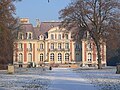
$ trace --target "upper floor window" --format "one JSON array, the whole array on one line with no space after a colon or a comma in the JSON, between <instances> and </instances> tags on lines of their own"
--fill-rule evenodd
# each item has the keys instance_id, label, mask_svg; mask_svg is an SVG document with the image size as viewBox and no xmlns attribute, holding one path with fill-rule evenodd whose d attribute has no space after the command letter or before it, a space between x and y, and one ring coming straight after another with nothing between
<instances>
[{"instance_id":1,"label":"upper floor window","mask_svg":"<svg viewBox=\"0 0 120 90\"><path fill-rule=\"evenodd\" d=\"M65 39L68 39L68 34L65 34Z\"/></svg>"},{"instance_id":2,"label":"upper floor window","mask_svg":"<svg viewBox=\"0 0 120 90\"><path fill-rule=\"evenodd\" d=\"M76 43L76 49L79 49L79 45L80 44Z\"/></svg>"},{"instance_id":3,"label":"upper floor window","mask_svg":"<svg viewBox=\"0 0 120 90\"><path fill-rule=\"evenodd\" d=\"M19 43L18 48L21 49L23 48L23 44L21 43Z\"/></svg>"},{"instance_id":4,"label":"upper floor window","mask_svg":"<svg viewBox=\"0 0 120 90\"><path fill-rule=\"evenodd\" d=\"M20 32L18 36L18 39L23 39L23 33Z\"/></svg>"},{"instance_id":5,"label":"upper floor window","mask_svg":"<svg viewBox=\"0 0 120 90\"><path fill-rule=\"evenodd\" d=\"M69 49L69 43L65 43L65 49Z\"/></svg>"},{"instance_id":6,"label":"upper floor window","mask_svg":"<svg viewBox=\"0 0 120 90\"><path fill-rule=\"evenodd\" d=\"M51 39L54 39L54 35L52 33L51 35Z\"/></svg>"},{"instance_id":7,"label":"upper floor window","mask_svg":"<svg viewBox=\"0 0 120 90\"><path fill-rule=\"evenodd\" d=\"M54 47L54 44L52 42L51 44L51 48L53 51Z\"/></svg>"},{"instance_id":8,"label":"upper floor window","mask_svg":"<svg viewBox=\"0 0 120 90\"><path fill-rule=\"evenodd\" d=\"M32 39L32 33L31 32L27 32L26 35L27 39Z\"/></svg>"},{"instance_id":9,"label":"upper floor window","mask_svg":"<svg viewBox=\"0 0 120 90\"><path fill-rule=\"evenodd\" d=\"M63 48L61 47L61 43L58 43L58 49L59 49Z\"/></svg>"},{"instance_id":10,"label":"upper floor window","mask_svg":"<svg viewBox=\"0 0 120 90\"><path fill-rule=\"evenodd\" d=\"M28 48L32 48L32 43L28 43Z\"/></svg>"},{"instance_id":11,"label":"upper floor window","mask_svg":"<svg viewBox=\"0 0 120 90\"><path fill-rule=\"evenodd\" d=\"M87 44L87 49L90 50L92 49L92 46L90 42Z\"/></svg>"},{"instance_id":12,"label":"upper floor window","mask_svg":"<svg viewBox=\"0 0 120 90\"><path fill-rule=\"evenodd\" d=\"M40 44L40 49L43 49L43 44Z\"/></svg>"},{"instance_id":13,"label":"upper floor window","mask_svg":"<svg viewBox=\"0 0 120 90\"><path fill-rule=\"evenodd\" d=\"M61 39L61 34L59 34L58 37L58 39Z\"/></svg>"}]
</instances>

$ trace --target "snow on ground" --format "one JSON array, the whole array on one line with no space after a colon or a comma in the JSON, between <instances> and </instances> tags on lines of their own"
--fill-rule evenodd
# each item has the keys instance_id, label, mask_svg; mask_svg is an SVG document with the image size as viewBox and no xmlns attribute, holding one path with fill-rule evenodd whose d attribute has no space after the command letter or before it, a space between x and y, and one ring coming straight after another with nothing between
<instances>
[{"instance_id":1,"label":"snow on ground","mask_svg":"<svg viewBox=\"0 0 120 90\"><path fill-rule=\"evenodd\" d=\"M96 70L92 69L86 69L80 68L73 71L78 72L76 73L80 75L80 78L81 76L84 80L84 78L89 80L90 83L94 84L94 85L99 87L99 90L120 90L120 74L116 74L116 68L114 67L110 68L106 67L108 68L104 68L101 70L94 69Z\"/></svg>"},{"instance_id":2,"label":"snow on ground","mask_svg":"<svg viewBox=\"0 0 120 90\"><path fill-rule=\"evenodd\" d=\"M97 90L96 86L95 88L94 85L90 84L86 79L81 78L78 74L74 73L71 69L67 68L55 68L51 73L49 77L50 77L52 85L50 86L49 90Z\"/></svg>"},{"instance_id":3,"label":"snow on ground","mask_svg":"<svg viewBox=\"0 0 120 90\"><path fill-rule=\"evenodd\" d=\"M115 74L116 70L115 68L107 68L100 70L94 69L96 70L90 69L85 69L85 70L80 68L76 69L64 68L54 68L50 71L51 70L45 70L45 71L41 68L34 68L24 69L20 68L15 70L15 74L7 74L6 71L0 71L0 90L120 90L120 74Z\"/></svg>"},{"instance_id":4,"label":"snow on ground","mask_svg":"<svg viewBox=\"0 0 120 90\"><path fill-rule=\"evenodd\" d=\"M1 70L0 75L0 90L47 90L47 88L48 88L50 84L50 80L46 78L41 78L38 76L42 76L46 75L46 72L39 68L39 69L32 68L28 69L24 69L20 68L21 69L17 69L15 74L8 74L4 72L3 74Z\"/></svg>"}]
</instances>

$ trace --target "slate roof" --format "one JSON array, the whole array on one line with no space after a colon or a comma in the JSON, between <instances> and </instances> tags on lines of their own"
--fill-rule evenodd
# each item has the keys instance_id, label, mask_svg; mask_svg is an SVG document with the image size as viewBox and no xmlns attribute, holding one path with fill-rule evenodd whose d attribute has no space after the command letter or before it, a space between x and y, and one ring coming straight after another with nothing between
<instances>
[{"instance_id":1,"label":"slate roof","mask_svg":"<svg viewBox=\"0 0 120 90\"><path fill-rule=\"evenodd\" d=\"M24 37L26 40L26 33L28 32L32 32L33 34L33 39L38 39L38 38L41 34L45 36L46 38L47 36L47 32L53 27L59 26L61 23L59 22L41 22L40 25L40 27L33 27L33 25L31 24L21 24L20 28L18 32L23 32L24 33Z\"/></svg>"}]
</instances>

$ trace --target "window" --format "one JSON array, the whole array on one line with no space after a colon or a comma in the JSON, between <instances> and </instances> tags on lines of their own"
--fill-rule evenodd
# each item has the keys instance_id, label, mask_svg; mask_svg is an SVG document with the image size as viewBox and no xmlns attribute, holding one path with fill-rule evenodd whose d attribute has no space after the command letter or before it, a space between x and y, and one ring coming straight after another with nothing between
<instances>
[{"instance_id":1,"label":"window","mask_svg":"<svg viewBox=\"0 0 120 90\"><path fill-rule=\"evenodd\" d=\"M32 39L32 34L33 33L30 32L26 33L27 40L28 39Z\"/></svg>"},{"instance_id":2,"label":"window","mask_svg":"<svg viewBox=\"0 0 120 90\"><path fill-rule=\"evenodd\" d=\"M55 49L54 48L54 44L52 42L51 44L51 50Z\"/></svg>"},{"instance_id":3,"label":"window","mask_svg":"<svg viewBox=\"0 0 120 90\"><path fill-rule=\"evenodd\" d=\"M58 48L60 51L61 47L61 43L58 43Z\"/></svg>"},{"instance_id":4,"label":"window","mask_svg":"<svg viewBox=\"0 0 120 90\"><path fill-rule=\"evenodd\" d=\"M32 48L32 43L29 43L28 46L28 48Z\"/></svg>"},{"instance_id":5,"label":"window","mask_svg":"<svg viewBox=\"0 0 120 90\"><path fill-rule=\"evenodd\" d=\"M32 39L32 36L30 32L28 38L28 39Z\"/></svg>"},{"instance_id":6,"label":"window","mask_svg":"<svg viewBox=\"0 0 120 90\"><path fill-rule=\"evenodd\" d=\"M30 52L28 55L28 62L32 62L32 54Z\"/></svg>"},{"instance_id":7,"label":"window","mask_svg":"<svg viewBox=\"0 0 120 90\"><path fill-rule=\"evenodd\" d=\"M76 43L76 49L79 49L79 45L80 44Z\"/></svg>"},{"instance_id":8,"label":"window","mask_svg":"<svg viewBox=\"0 0 120 90\"><path fill-rule=\"evenodd\" d=\"M43 44L40 44L40 49L43 49Z\"/></svg>"},{"instance_id":9,"label":"window","mask_svg":"<svg viewBox=\"0 0 120 90\"><path fill-rule=\"evenodd\" d=\"M90 42L87 44L87 49L90 50L92 49L92 46Z\"/></svg>"},{"instance_id":10,"label":"window","mask_svg":"<svg viewBox=\"0 0 120 90\"><path fill-rule=\"evenodd\" d=\"M58 39L61 39L61 34L59 34L58 37Z\"/></svg>"},{"instance_id":11,"label":"window","mask_svg":"<svg viewBox=\"0 0 120 90\"><path fill-rule=\"evenodd\" d=\"M51 53L50 56L50 60L53 61L54 61L54 53Z\"/></svg>"},{"instance_id":12,"label":"window","mask_svg":"<svg viewBox=\"0 0 120 90\"><path fill-rule=\"evenodd\" d=\"M90 53L88 53L88 61L91 61L92 59L92 54Z\"/></svg>"},{"instance_id":13,"label":"window","mask_svg":"<svg viewBox=\"0 0 120 90\"><path fill-rule=\"evenodd\" d=\"M21 43L19 43L18 48L21 49L23 48L23 44Z\"/></svg>"},{"instance_id":14,"label":"window","mask_svg":"<svg viewBox=\"0 0 120 90\"><path fill-rule=\"evenodd\" d=\"M19 39L23 39L23 33L19 33Z\"/></svg>"},{"instance_id":15,"label":"window","mask_svg":"<svg viewBox=\"0 0 120 90\"><path fill-rule=\"evenodd\" d=\"M69 61L69 53L66 53L65 56L65 61Z\"/></svg>"},{"instance_id":16,"label":"window","mask_svg":"<svg viewBox=\"0 0 120 90\"><path fill-rule=\"evenodd\" d=\"M40 54L40 61L43 61L43 54Z\"/></svg>"},{"instance_id":17,"label":"window","mask_svg":"<svg viewBox=\"0 0 120 90\"><path fill-rule=\"evenodd\" d=\"M60 53L58 53L58 61L62 61L62 54Z\"/></svg>"},{"instance_id":18,"label":"window","mask_svg":"<svg viewBox=\"0 0 120 90\"><path fill-rule=\"evenodd\" d=\"M51 39L54 39L54 35L52 33L51 35Z\"/></svg>"},{"instance_id":19,"label":"window","mask_svg":"<svg viewBox=\"0 0 120 90\"><path fill-rule=\"evenodd\" d=\"M23 54L21 52L19 55L19 62L21 62L22 64L23 60Z\"/></svg>"},{"instance_id":20,"label":"window","mask_svg":"<svg viewBox=\"0 0 120 90\"><path fill-rule=\"evenodd\" d=\"M69 49L69 43L65 43L65 49Z\"/></svg>"},{"instance_id":21,"label":"window","mask_svg":"<svg viewBox=\"0 0 120 90\"><path fill-rule=\"evenodd\" d=\"M68 39L68 34L65 34L65 39Z\"/></svg>"}]
</instances>

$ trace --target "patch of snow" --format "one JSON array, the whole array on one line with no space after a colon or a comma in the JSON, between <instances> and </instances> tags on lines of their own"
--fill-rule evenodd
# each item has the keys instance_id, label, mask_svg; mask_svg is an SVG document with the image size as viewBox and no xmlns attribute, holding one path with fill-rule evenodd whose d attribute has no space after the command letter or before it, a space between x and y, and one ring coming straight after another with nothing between
<instances>
[{"instance_id":1,"label":"patch of snow","mask_svg":"<svg viewBox=\"0 0 120 90\"><path fill-rule=\"evenodd\" d=\"M82 77L86 79L88 79L88 81L96 86L100 87L99 88L99 90L120 90L120 74L116 74L116 70L113 66L113 68L105 68L101 70L93 69L89 70L91 69L87 69L85 70L80 68L80 69L73 70Z\"/></svg>"}]
</instances>

